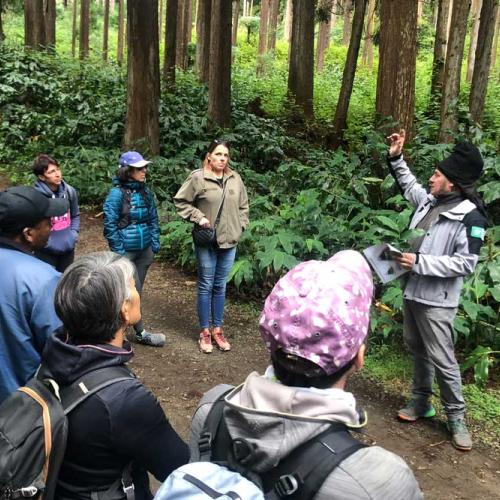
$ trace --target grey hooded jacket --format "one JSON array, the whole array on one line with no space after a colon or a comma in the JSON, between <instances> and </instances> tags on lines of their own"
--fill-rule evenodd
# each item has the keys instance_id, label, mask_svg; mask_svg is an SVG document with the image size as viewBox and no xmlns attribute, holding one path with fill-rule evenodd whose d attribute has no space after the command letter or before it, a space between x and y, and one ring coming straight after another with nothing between
<instances>
[{"instance_id":1,"label":"grey hooded jacket","mask_svg":"<svg viewBox=\"0 0 500 500\"><path fill-rule=\"evenodd\" d=\"M403 294L404 298L432 306L453 308L458 306L463 279L474 271L483 241L487 224L486 218L471 201L465 199L456 206L441 214L425 234L418 253L416 262L408 276ZM402 156L389 159L389 166L406 199L417 207L409 227L413 230L433 206L437 203L437 199L426 191L411 172Z\"/></svg>"},{"instance_id":2,"label":"grey hooded jacket","mask_svg":"<svg viewBox=\"0 0 500 500\"><path fill-rule=\"evenodd\" d=\"M245 382L226 396L227 407L224 411L224 418L232 438L242 438L255 445L256 453L260 460L251 468L258 473L272 469L295 448L324 431L332 421L340 421L351 427L359 427L359 420L353 395L340 389L319 390L289 387L259 375L255 372L250 374ZM342 462L330 473L313 500L361 500L366 499L401 500L415 500L423 497L412 471L400 457L378 446L360 449ZM199 461L198 438L209 410L216 398L231 386L219 385L205 394L193 418L190 443L192 461Z\"/></svg>"}]
</instances>

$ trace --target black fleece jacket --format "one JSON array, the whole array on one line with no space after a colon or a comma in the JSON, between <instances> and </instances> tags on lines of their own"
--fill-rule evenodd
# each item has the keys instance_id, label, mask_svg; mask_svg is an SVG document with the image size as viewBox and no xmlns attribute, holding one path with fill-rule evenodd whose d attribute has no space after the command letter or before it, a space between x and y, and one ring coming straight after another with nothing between
<instances>
[{"instance_id":1,"label":"black fleece jacket","mask_svg":"<svg viewBox=\"0 0 500 500\"><path fill-rule=\"evenodd\" d=\"M120 477L124 468L128 463L133 462L133 475L136 500L151 498L146 470L162 482L173 470L189 461L189 451L187 446L172 428L155 396L136 378L113 384L91 396L69 414L69 431L66 452L60 473L56 499L90 499L92 492L105 489ZM68 385L90 371L109 366L123 365L133 357L133 351L127 341L122 348L107 345L74 345L70 343L65 333L61 330L48 339L42 357L42 374L54 378L61 386Z\"/></svg>"}]
</instances>

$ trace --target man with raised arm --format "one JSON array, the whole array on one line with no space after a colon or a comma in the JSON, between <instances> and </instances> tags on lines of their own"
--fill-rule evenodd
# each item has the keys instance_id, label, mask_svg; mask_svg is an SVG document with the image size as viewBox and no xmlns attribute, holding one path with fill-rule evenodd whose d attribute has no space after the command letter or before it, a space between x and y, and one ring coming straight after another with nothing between
<instances>
[{"instance_id":1,"label":"man with raised arm","mask_svg":"<svg viewBox=\"0 0 500 500\"><path fill-rule=\"evenodd\" d=\"M440 162L429 179L429 192L419 184L405 162L402 152L405 139L405 130L391 135L388 159L390 169L403 194L416 208L409 228L423 230L423 235L410 241L413 252L403 254L397 259L402 267L409 270L403 292L404 338L414 358L412 397L407 406L398 411L398 419L408 422L413 422L420 418L432 418L436 413L430 401L434 376L437 380L444 409L446 413L453 447L465 451L472 449L472 441L464 420L465 406L462 390L460 370L454 354L453 326L464 278L474 271L484 238L487 221L485 208L475 188L475 183L480 177L483 167L483 160L479 151L472 143L458 142L449 157Z\"/></svg>"}]
</instances>

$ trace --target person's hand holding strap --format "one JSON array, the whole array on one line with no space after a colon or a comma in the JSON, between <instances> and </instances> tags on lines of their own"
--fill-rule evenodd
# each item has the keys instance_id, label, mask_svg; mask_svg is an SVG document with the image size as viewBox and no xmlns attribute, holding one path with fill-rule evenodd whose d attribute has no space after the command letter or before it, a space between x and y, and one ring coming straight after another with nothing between
<instances>
[{"instance_id":1,"label":"person's hand holding strap","mask_svg":"<svg viewBox=\"0 0 500 500\"><path fill-rule=\"evenodd\" d=\"M210 221L205 217L203 217L198 223L200 227L206 228L210 227Z\"/></svg>"}]
</instances>

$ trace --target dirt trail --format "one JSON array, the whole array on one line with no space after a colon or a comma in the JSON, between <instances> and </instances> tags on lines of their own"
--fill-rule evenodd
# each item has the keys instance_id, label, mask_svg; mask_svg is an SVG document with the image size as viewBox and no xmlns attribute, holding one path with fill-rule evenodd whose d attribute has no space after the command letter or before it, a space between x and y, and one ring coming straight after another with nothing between
<instances>
[{"instance_id":1,"label":"dirt trail","mask_svg":"<svg viewBox=\"0 0 500 500\"><path fill-rule=\"evenodd\" d=\"M210 355L203 355L196 350L197 324L195 309L195 277L184 274L166 264L155 263L149 271L143 297L143 313L147 329L167 334L168 345L161 350L134 344L135 355L132 366L137 374L159 399L173 425L183 437L188 438L191 417L203 392L220 382L235 384L242 382L251 371L262 371L267 365L267 355L258 335L257 318L236 305L229 303L226 310L225 328L234 349L229 353L214 352ZM349 388L355 393L360 404L368 411L369 421L366 431L367 439L401 455L410 464L416 475L427 499L443 500L460 499L500 499L500 462L491 449L478 447L469 453L457 452L449 443L444 426L438 422L419 422L410 426L397 422L393 416L401 401L382 393L373 383L357 377ZM78 254L108 249L102 235L102 221L83 213L79 249Z\"/></svg>"}]
</instances>

